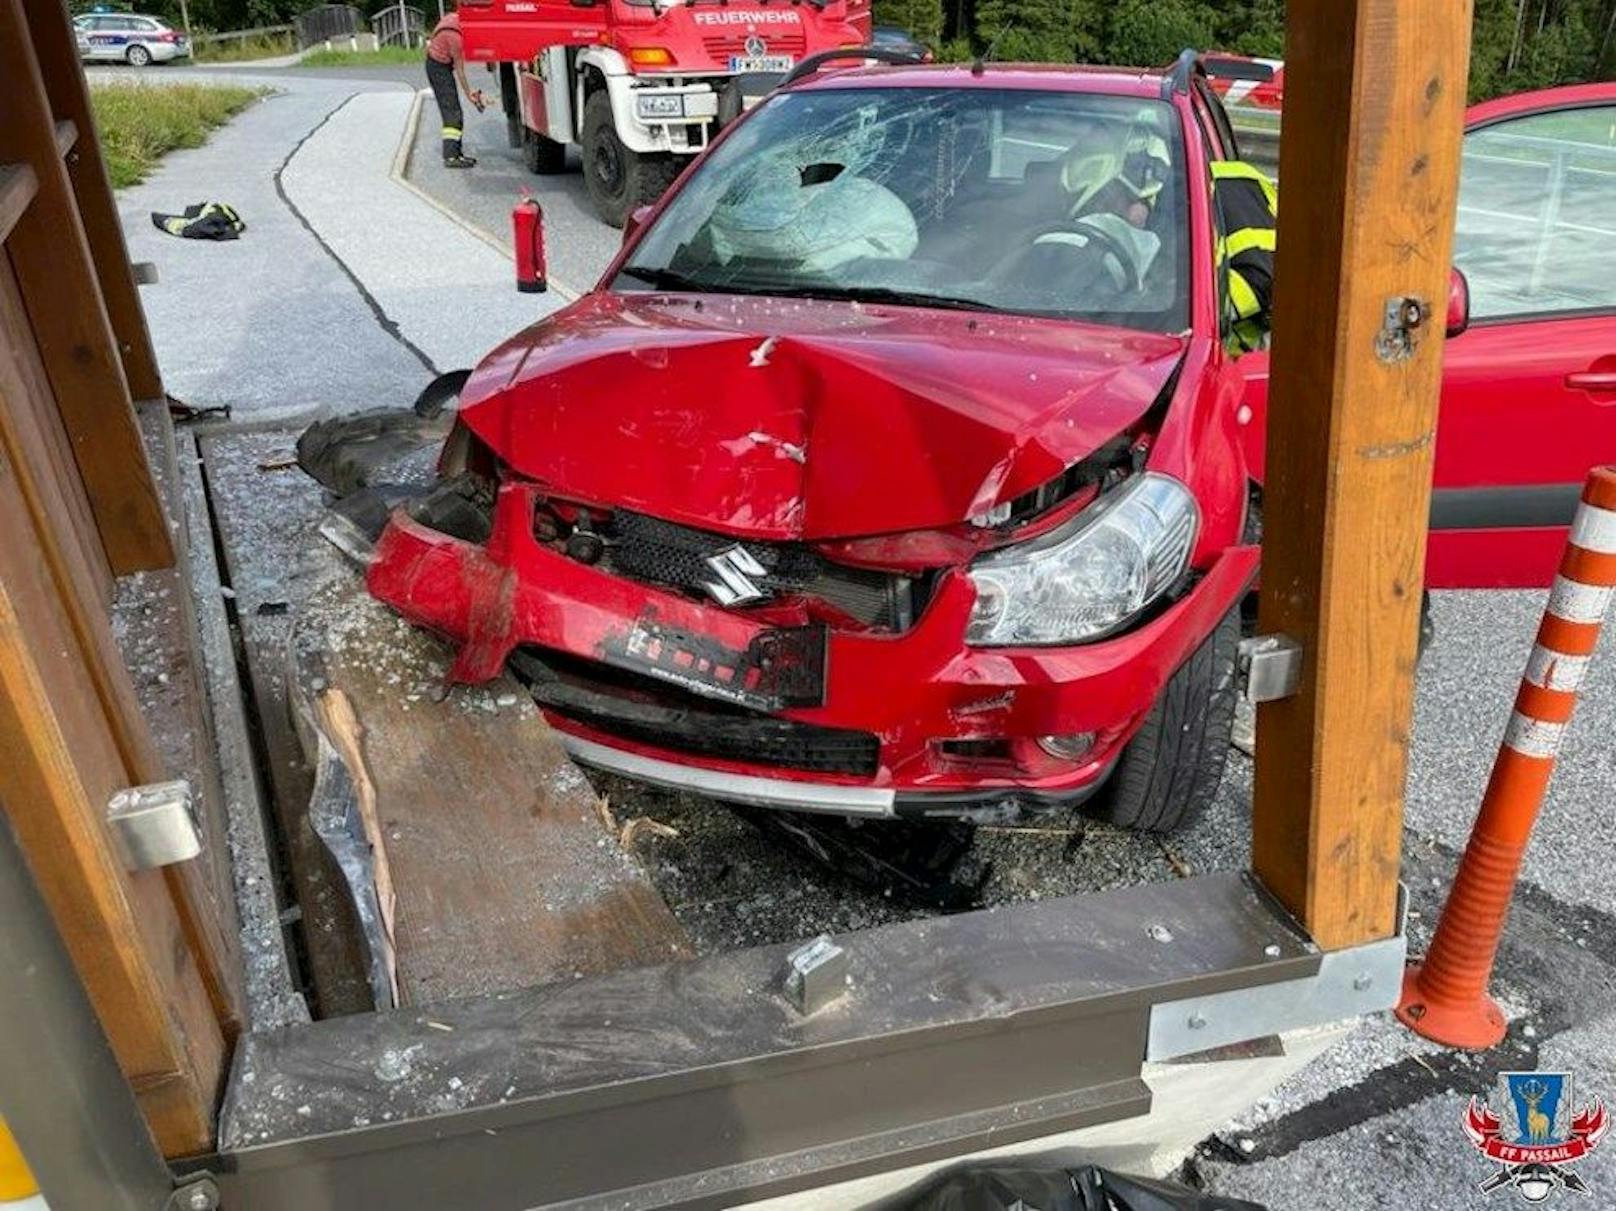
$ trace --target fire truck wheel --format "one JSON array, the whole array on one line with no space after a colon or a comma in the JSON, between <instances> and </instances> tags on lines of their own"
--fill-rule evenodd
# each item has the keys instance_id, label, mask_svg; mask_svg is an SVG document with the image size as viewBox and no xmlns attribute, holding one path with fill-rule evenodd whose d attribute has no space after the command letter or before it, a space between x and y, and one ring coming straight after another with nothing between
<instances>
[{"instance_id":1,"label":"fire truck wheel","mask_svg":"<svg viewBox=\"0 0 1616 1211\"><path fill-rule=\"evenodd\" d=\"M591 96L585 106L582 134L582 164L586 188L602 220L611 226L621 228L629 214L636 208L657 201L678 173L678 162L668 154L638 154L625 147L615 131L610 99L603 90Z\"/></svg>"},{"instance_id":2,"label":"fire truck wheel","mask_svg":"<svg viewBox=\"0 0 1616 1211\"><path fill-rule=\"evenodd\" d=\"M1083 807L1086 812L1116 825L1140 831L1166 833L1191 825L1212 800L1223 777L1238 690L1236 673L1240 625L1238 608L1231 611L1171 678L1138 733L1125 748L1107 784Z\"/></svg>"},{"instance_id":3,"label":"fire truck wheel","mask_svg":"<svg viewBox=\"0 0 1616 1211\"><path fill-rule=\"evenodd\" d=\"M525 166L530 173L548 175L560 173L565 169L565 145L538 134L530 129L522 127L522 147Z\"/></svg>"}]
</instances>

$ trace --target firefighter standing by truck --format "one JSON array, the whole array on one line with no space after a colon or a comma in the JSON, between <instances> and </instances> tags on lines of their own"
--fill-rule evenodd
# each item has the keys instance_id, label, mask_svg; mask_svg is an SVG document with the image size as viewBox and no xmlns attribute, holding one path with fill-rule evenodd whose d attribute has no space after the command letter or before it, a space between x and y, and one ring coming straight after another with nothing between
<instances>
[{"instance_id":1,"label":"firefighter standing by truck","mask_svg":"<svg viewBox=\"0 0 1616 1211\"><path fill-rule=\"evenodd\" d=\"M476 158L465 155L463 149L463 110L459 100L461 92L480 113L487 103L483 93L470 87L465 76L463 45L458 12L451 10L439 21L426 45L425 52L426 75L440 113L442 128L442 153L445 167L468 168L475 166Z\"/></svg>"}]
</instances>

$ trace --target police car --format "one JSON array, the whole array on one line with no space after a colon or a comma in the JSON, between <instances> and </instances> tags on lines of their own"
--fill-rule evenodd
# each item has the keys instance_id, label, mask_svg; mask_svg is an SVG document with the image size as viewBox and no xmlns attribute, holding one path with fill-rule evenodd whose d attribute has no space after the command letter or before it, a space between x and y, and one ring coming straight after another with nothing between
<instances>
[{"instance_id":1,"label":"police car","mask_svg":"<svg viewBox=\"0 0 1616 1211\"><path fill-rule=\"evenodd\" d=\"M119 61L138 67L190 57L191 51L186 36L155 17L125 13L93 13L75 17L74 24L80 56L87 61Z\"/></svg>"}]
</instances>

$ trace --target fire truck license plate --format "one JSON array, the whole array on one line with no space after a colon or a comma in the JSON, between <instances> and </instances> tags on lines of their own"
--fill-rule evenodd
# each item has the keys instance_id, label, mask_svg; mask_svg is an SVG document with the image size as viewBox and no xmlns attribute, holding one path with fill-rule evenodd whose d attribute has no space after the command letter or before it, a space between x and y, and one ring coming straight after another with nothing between
<instances>
[{"instance_id":1,"label":"fire truck license plate","mask_svg":"<svg viewBox=\"0 0 1616 1211\"><path fill-rule=\"evenodd\" d=\"M789 55L765 55L763 56L731 56L729 60L730 71L739 73L760 72L783 72L791 70L794 65L794 57Z\"/></svg>"}]
</instances>

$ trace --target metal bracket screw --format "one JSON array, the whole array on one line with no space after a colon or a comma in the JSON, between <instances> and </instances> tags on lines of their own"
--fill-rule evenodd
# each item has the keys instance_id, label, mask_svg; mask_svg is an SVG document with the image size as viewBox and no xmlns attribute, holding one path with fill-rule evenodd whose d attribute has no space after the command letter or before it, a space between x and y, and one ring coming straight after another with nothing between
<instances>
[{"instance_id":1,"label":"metal bracket screw","mask_svg":"<svg viewBox=\"0 0 1616 1211\"><path fill-rule=\"evenodd\" d=\"M216 1211L220 1204L220 1194L217 1186L211 1177L202 1176L175 1189L169 1196L165 1205L165 1211Z\"/></svg>"},{"instance_id":2,"label":"metal bracket screw","mask_svg":"<svg viewBox=\"0 0 1616 1211\"><path fill-rule=\"evenodd\" d=\"M810 1015L845 993L848 982L849 959L846 950L834 943L828 935L823 934L788 954L785 981L785 991L788 999L801 1015Z\"/></svg>"},{"instance_id":3,"label":"metal bracket screw","mask_svg":"<svg viewBox=\"0 0 1616 1211\"><path fill-rule=\"evenodd\" d=\"M1196 1012L1189 1017L1187 1023L1188 1027L1193 1030L1197 1030L1205 1028L1207 1024L1207 1020L1201 1013Z\"/></svg>"},{"instance_id":4,"label":"metal bracket screw","mask_svg":"<svg viewBox=\"0 0 1616 1211\"><path fill-rule=\"evenodd\" d=\"M1173 936L1170 930L1161 924L1153 924L1146 929L1147 935L1152 939L1161 943L1167 943L1173 941Z\"/></svg>"},{"instance_id":5,"label":"metal bracket screw","mask_svg":"<svg viewBox=\"0 0 1616 1211\"><path fill-rule=\"evenodd\" d=\"M1279 700L1294 695L1300 683L1302 664L1302 647L1298 641L1285 634L1255 636L1241 641L1238 650L1238 663L1243 692L1248 701L1258 703Z\"/></svg>"},{"instance_id":6,"label":"metal bracket screw","mask_svg":"<svg viewBox=\"0 0 1616 1211\"><path fill-rule=\"evenodd\" d=\"M1429 302L1414 296L1395 296L1386 300L1381 330L1375 336L1375 353L1380 360L1389 364L1405 360L1412 355L1431 314Z\"/></svg>"},{"instance_id":7,"label":"metal bracket screw","mask_svg":"<svg viewBox=\"0 0 1616 1211\"><path fill-rule=\"evenodd\" d=\"M107 821L123 853L125 864L132 870L152 869L195 858L201 851L201 838L190 788L187 780L180 779L118 790L107 802Z\"/></svg>"}]
</instances>

